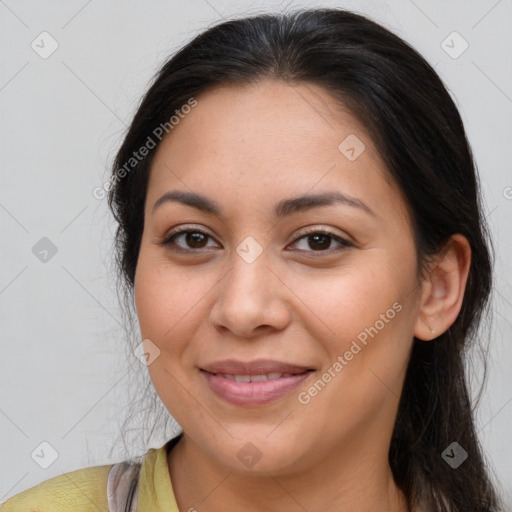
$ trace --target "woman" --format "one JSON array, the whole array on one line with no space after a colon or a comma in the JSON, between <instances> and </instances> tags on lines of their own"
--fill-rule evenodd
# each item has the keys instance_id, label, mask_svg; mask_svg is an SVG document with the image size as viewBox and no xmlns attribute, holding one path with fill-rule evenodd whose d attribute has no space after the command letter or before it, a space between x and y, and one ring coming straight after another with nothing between
<instances>
[{"instance_id":1,"label":"woman","mask_svg":"<svg viewBox=\"0 0 512 512\"><path fill-rule=\"evenodd\" d=\"M491 289L491 266L475 168L459 113L437 74L415 50L384 28L364 17L343 10L315 9L280 16L264 15L222 23L195 38L164 65L141 103L118 154L110 183L109 204L118 223L117 244L120 272L134 301L143 341L141 351L157 394L184 431L159 449L150 449L143 460L88 468L54 478L10 499L1 510L54 510L55 503L69 510L192 510L425 511L494 511L499 505L476 435L463 358L475 335Z\"/></svg>"}]
</instances>

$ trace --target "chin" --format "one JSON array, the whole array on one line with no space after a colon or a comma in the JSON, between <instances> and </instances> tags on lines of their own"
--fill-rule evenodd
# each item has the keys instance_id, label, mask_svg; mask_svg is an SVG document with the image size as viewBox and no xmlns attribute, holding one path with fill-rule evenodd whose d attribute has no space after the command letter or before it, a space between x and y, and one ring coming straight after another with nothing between
<instances>
[{"instance_id":1,"label":"chin","mask_svg":"<svg viewBox=\"0 0 512 512\"><path fill-rule=\"evenodd\" d=\"M286 435L285 430L278 436L275 431L269 435L270 430L260 428L256 429L243 429L243 434L239 432L231 438L229 442L222 446L212 446L208 448L211 454L230 471L239 473L265 476L289 473L291 468L297 469L297 463L301 458L302 453L297 452L299 448L304 449L303 441L295 440L293 435Z\"/></svg>"}]
</instances>

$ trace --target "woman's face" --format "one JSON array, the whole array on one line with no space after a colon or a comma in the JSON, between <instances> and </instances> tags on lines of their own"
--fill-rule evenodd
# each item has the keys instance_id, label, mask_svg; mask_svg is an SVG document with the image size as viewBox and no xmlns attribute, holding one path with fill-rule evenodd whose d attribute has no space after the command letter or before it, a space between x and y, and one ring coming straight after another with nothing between
<instances>
[{"instance_id":1,"label":"woman's face","mask_svg":"<svg viewBox=\"0 0 512 512\"><path fill-rule=\"evenodd\" d=\"M146 350L149 354L149 374L162 401L181 426L195 449L228 469L238 471L269 471L275 475L356 454L385 461L418 315L420 291L413 234L404 201L385 168L365 128L318 86L267 80L256 85L221 87L197 97L197 105L181 118L159 147L152 166L145 207L145 222L135 280L135 301Z\"/></svg>"}]
</instances>

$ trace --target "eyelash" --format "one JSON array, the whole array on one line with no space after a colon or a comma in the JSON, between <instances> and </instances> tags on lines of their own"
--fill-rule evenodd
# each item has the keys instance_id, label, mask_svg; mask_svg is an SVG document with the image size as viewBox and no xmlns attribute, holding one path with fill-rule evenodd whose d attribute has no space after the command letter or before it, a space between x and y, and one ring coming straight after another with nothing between
<instances>
[{"instance_id":1,"label":"eyelash","mask_svg":"<svg viewBox=\"0 0 512 512\"><path fill-rule=\"evenodd\" d=\"M355 247L352 243L344 239L325 228L314 228L306 228L306 232L293 241L295 243L316 234L321 234L329 237L339 243L340 247L333 252L332 248L317 251L311 250L299 250L303 252L319 253L319 256L323 254L330 254L341 251L349 247ZM187 249L175 245L174 241L179 236L189 233L199 233L213 240L213 237L200 229L193 228L192 230L190 226L180 226L159 242L159 245L167 247L176 252L189 253L198 252L206 248L195 249L191 248Z\"/></svg>"}]
</instances>

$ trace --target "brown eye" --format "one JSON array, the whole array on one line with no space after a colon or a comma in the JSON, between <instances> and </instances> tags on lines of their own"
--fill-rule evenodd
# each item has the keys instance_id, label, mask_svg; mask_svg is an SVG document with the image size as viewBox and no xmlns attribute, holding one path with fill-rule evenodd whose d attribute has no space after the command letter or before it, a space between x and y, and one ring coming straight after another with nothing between
<instances>
[{"instance_id":1,"label":"brown eye","mask_svg":"<svg viewBox=\"0 0 512 512\"><path fill-rule=\"evenodd\" d=\"M207 241L207 236L202 233L198 232L188 232L186 233L185 234L185 240L188 246L190 247L197 248L201 248L205 246L205 242Z\"/></svg>"},{"instance_id":2,"label":"brown eye","mask_svg":"<svg viewBox=\"0 0 512 512\"><path fill-rule=\"evenodd\" d=\"M302 252L318 253L321 252L337 252L354 246L350 242L329 231L321 230L323 229L311 229L307 234L300 237L293 244ZM331 247L334 245L338 245L338 247Z\"/></svg>"},{"instance_id":3,"label":"brown eye","mask_svg":"<svg viewBox=\"0 0 512 512\"><path fill-rule=\"evenodd\" d=\"M307 237L309 240L308 244L311 249L318 250L325 250L329 248L332 238L331 236L323 234L319 234L315 235L311 235Z\"/></svg>"},{"instance_id":4,"label":"brown eye","mask_svg":"<svg viewBox=\"0 0 512 512\"><path fill-rule=\"evenodd\" d=\"M214 239L208 234L196 229L179 229L162 240L161 245L166 246L177 251L193 251L208 248L213 246L208 244L209 241Z\"/></svg>"}]
</instances>

